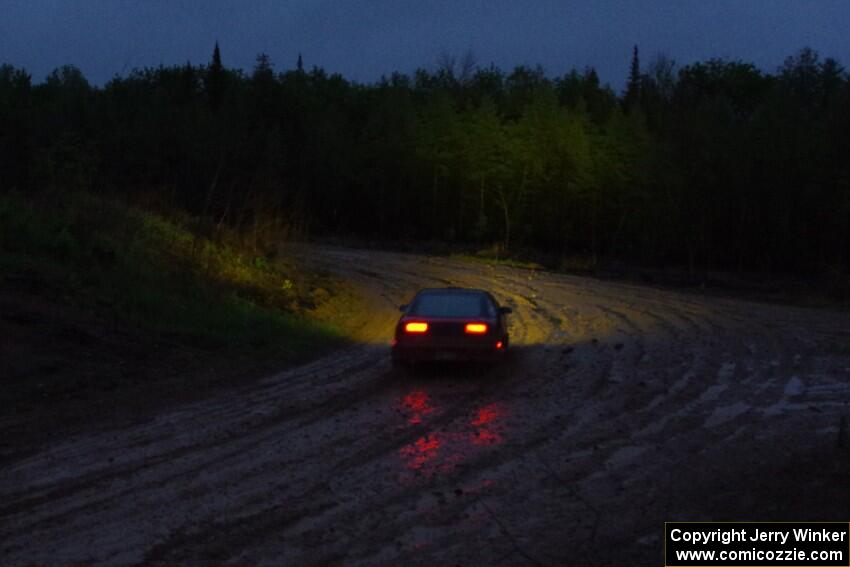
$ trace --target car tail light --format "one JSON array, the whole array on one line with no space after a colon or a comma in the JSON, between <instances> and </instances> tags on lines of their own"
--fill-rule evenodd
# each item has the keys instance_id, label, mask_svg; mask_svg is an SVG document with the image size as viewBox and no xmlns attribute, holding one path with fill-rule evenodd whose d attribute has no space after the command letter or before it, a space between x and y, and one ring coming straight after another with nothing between
<instances>
[{"instance_id":1,"label":"car tail light","mask_svg":"<svg viewBox=\"0 0 850 567\"><path fill-rule=\"evenodd\" d=\"M408 333L423 333L427 332L428 328L428 324L424 322L410 322L405 324L405 331Z\"/></svg>"},{"instance_id":2,"label":"car tail light","mask_svg":"<svg viewBox=\"0 0 850 567\"><path fill-rule=\"evenodd\" d=\"M496 345L496 349L502 349L503 347L504 346L502 341L497 341Z\"/></svg>"},{"instance_id":3,"label":"car tail light","mask_svg":"<svg viewBox=\"0 0 850 567\"><path fill-rule=\"evenodd\" d=\"M468 323L465 327L465 332L468 334L483 334L487 332L488 328L486 324L480 323Z\"/></svg>"}]
</instances>

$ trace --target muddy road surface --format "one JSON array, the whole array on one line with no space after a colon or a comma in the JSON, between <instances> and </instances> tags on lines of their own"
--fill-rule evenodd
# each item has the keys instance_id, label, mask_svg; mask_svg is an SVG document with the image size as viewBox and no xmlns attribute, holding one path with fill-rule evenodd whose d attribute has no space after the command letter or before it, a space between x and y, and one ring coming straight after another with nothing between
<instances>
[{"instance_id":1,"label":"muddy road surface","mask_svg":"<svg viewBox=\"0 0 850 567\"><path fill-rule=\"evenodd\" d=\"M661 565L664 520L847 520L850 502L850 441L843 416L850 414L850 315L715 298L567 276L409 255L305 246L297 253L317 267L349 280L366 297L371 309L356 322L358 344L312 363L156 416L147 422L61 440L0 469L0 562L4 565L582 565ZM489 288L502 303L511 307L512 359L501 369L436 368L410 378L391 373L387 347L398 309L419 288L447 285Z\"/></svg>"}]
</instances>

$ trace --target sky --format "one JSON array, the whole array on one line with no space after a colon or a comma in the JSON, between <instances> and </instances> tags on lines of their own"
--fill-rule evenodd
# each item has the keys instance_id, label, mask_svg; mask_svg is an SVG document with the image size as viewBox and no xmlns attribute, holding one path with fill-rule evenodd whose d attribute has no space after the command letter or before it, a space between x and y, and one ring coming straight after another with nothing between
<instances>
[{"instance_id":1,"label":"sky","mask_svg":"<svg viewBox=\"0 0 850 567\"><path fill-rule=\"evenodd\" d=\"M208 63L214 44L218 40L225 66L251 70L258 53L268 53L277 71L291 69L301 52L307 69L315 65L361 82L371 82L394 71L409 73L418 67L434 69L441 53L459 57L471 49L479 66L493 63L507 71L518 64L541 65L550 77L576 68L595 67L602 81L620 90L628 73L632 46L638 44L644 64L660 53L682 65L715 57L751 62L772 73L787 57L806 45L850 67L850 2L843 0L645 0L639 1L495 0L0 0L0 62L25 68L38 83L56 66L75 64L92 83L101 85L115 75L148 66Z\"/></svg>"}]
</instances>

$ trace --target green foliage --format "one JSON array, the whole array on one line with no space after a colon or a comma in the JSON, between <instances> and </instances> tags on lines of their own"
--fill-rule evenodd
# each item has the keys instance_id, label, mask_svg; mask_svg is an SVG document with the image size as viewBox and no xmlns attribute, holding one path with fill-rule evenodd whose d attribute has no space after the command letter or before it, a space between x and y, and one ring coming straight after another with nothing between
<instances>
[{"instance_id":1,"label":"green foliage","mask_svg":"<svg viewBox=\"0 0 850 567\"><path fill-rule=\"evenodd\" d=\"M302 64L277 74L269 58L261 54L249 75L226 67L217 45L209 65L139 69L94 89L73 66L56 70L43 84L32 85L27 74L8 65L0 67L0 191L15 188L27 194L91 191L117 194L204 219L206 237L213 227L228 227L261 249L280 236L313 232L383 239L436 239L544 250L549 256L590 258L592 264L609 257L667 264L688 264L693 270L722 268L786 271L847 270L850 260L850 171L845 154L850 130L850 85L841 64L805 48L770 75L745 62L714 59L680 68L662 55L642 65L634 49L626 93L619 99L591 67L550 80L540 67L518 67L508 72L445 56L436 72L417 70L411 78L397 72L365 86ZM252 255L253 268L264 271L264 261Z\"/></svg>"},{"instance_id":2,"label":"green foliage","mask_svg":"<svg viewBox=\"0 0 850 567\"><path fill-rule=\"evenodd\" d=\"M32 279L63 299L180 340L199 342L212 346L269 345L275 342L294 354L329 341L335 333L298 317L303 302L297 282L298 274L240 247L236 238L223 234L216 242L199 236L188 229L192 219L181 221L129 208L118 203L78 193L50 202L33 202L15 193L0 196L0 275Z\"/></svg>"}]
</instances>

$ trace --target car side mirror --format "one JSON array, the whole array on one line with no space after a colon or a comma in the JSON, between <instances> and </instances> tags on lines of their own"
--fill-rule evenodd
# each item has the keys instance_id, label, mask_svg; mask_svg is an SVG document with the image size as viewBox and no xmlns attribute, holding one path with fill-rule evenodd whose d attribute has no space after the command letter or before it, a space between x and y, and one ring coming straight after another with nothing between
<instances>
[{"instance_id":1,"label":"car side mirror","mask_svg":"<svg viewBox=\"0 0 850 567\"><path fill-rule=\"evenodd\" d=\"M399 306L399 311L404 312L405 312L408 306L408 304L403 304Z\"/></svg>"},{"instance_id":2,"label":"car side mirror","mask_svg":"<svg viewBox=\"0 0 850 567\"><path fill-rule=\"evenodd\" d=\"M512 313L512 309L509 307L500 307L499 309L499 313L504 314L508 314Z\"/></svg>"}]
</instances>

